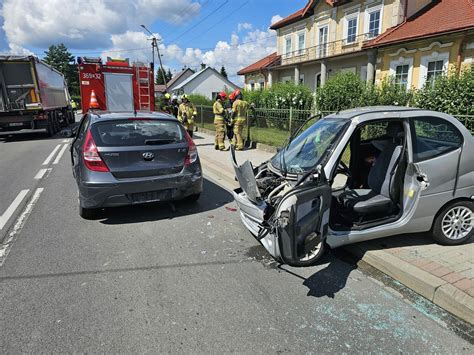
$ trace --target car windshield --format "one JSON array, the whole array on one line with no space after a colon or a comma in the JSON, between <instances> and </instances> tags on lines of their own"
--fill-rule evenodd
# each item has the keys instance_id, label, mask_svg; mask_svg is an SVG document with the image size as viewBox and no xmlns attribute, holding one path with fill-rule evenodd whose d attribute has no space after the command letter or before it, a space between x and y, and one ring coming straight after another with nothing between
<instances>
[{"instance_id":1,"label":"car windshield","mask_svg":"<svg viewBox=\"0 0 474 355\"><path fill-rule=\"evenodd\" d=\"M96 143L100 146L130 146L153 145L159 145L180 142L184 141L184 136L182 130L177 122L165 120L161 120L131 119L132 120L108 121L99 123L92 125L92 134Z\"/></svg>"},{"instance_id":2,"label":"car windshield","mask_svg":"<svg viewBox=\"0 0 474 355\"><path fill-rule=\"evenodd\" d=\"M338 138L342 133L348 121L337 118L331 118L329 119L322 119L317 122L304 131L299 135L284 149L272 158L271 165L279 170L286 170L286 172L294 174L301 174L315 167L320 161L325 152L332 149ZM283 158L280 154L284 154Z\"/></svg>"}]
</instances>

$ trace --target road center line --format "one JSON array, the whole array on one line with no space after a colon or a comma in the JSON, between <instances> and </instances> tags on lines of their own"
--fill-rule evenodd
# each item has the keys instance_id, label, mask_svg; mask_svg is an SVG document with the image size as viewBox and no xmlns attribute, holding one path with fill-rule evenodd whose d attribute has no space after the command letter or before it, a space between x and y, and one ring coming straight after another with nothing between
<instances>
[{"instance_id":1,"label":"road center line","mask_svg":"<svg viewBox=\"0 0 474 355\"><path fill-rule=\"evenodd\" d=\"M21 190L20 192L13 201L3 214L3 215L0 216L0 230L2 230L5 225L10 218L18 207L29 191L28 189L24 190Z\"/></svg>"},{"instance_id":2,"label":"road center line","mask_svg":"<svg viewBox=\"0 0 474 355\"><path fill-rule=\"evenodd\" d=\"M43 165L48 165L53 158L57 151L60 149L61 145L62 144L58 144L53 150L50 154L45 160L42 164Z\"/></svg>"},{"instance_id":3,"label":"road center line","mask_svg":"<svg viewBox=\"0 0 474 355\"><path fill-rule=\"evenodd\" d=\"M43 178L46 173L47 172L51 170L50 168L46 168L44 169L40 169L36 175L35 175L34 179L39 180Z\"/></svg>"},{"instance_id":4,"label":"road center line","mask_svg":"<svg viewBox=\"0 0 474 355\"><path fill-rule=\"evenodd\" d=\"M56 157L56 158L53 163L53 165L54 165L58 164L64 153L68 146L68 145L65 144L60 151Z\"/></svg>"},{"instance_id":5,"label":"road center line","mask_svg":"<svg viewBox=\"0 0 474 355\"><path fill-rule=\"evenodd\" d=\"M23 227L27 219L31 213L40 196L44 189L45 188L37 188L34 193L23 212L21 214L17 219L13 227L4 242L0 246L0 267L3 266L6 259L17 236Z\"/></svg>"}]
</instances>

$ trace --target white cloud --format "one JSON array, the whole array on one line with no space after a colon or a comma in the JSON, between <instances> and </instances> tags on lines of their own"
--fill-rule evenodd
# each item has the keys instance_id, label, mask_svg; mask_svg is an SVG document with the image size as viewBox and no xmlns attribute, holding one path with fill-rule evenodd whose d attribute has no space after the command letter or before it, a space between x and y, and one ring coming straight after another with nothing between
<instances>
[{"instance_id":1,"label":"white cloud","mask_svg":"<svg viewBox=\"0 0 474 355\"><path fill-rule=\"evenodd\" d=\"M278 15L274 15L271 20L271 24L273 24L283 19L283 17L277 14Z\"/></svg>"},{"instance_id":2,"label":"white cloud","mask_svg":"<svg viewBox=\"0 0 474 355\"><path fill-rule=\"evenodd\" d=\"M249 31L247 30L251 30L253 29L253 25L249 23L239 23L238 26L238 32L245 31L245 30Z\"/></svg>"},{"instance_id":3,"label":"white cloud","mask_svg":"<svg viewBox=\"0 0 474 355\"><path fill-rule=\"evenodd\" d=\"M149 24L158 19L173 23L183 23L199 13L201 6L197 0L137 0L133 2L102 0L3 0L0 11L3 18L3 29L9 44L24 47L28 46L37 47L43 47L62 42L68 47L78 49L107 47L114 44L111 35L123 34L128 30L137 30L140 24Z\"/></svg>"}]
</instances>

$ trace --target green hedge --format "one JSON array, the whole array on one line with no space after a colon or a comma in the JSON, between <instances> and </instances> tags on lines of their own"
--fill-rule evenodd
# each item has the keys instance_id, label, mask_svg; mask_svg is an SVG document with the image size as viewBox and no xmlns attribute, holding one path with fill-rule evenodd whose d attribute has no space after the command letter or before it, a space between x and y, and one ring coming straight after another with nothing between
<instances>
[{"instance_id":1,"label":"green hedge","mask_svg":"<svg viewBox=\"0 0 474 355\"><path fill-rule=\"evenodd\" d=\"M393 78L385 78L380 85L376 86L368 84L357 75L352 73L340 73L330 78L326 83L324 87L317 90L315 103L318 111L338 111L356 107L378 105L390 105L411 106L443 112L454 115L474 115L474 72L472 68L463 71L460 75L453 72L438 78L433 85L426 84L422 89L415 89L407 90L394 83Z\"/></svg>"},{"instance_id":2,"label":"green hedge","mask_svg":"<svg viewBox=\"0 0 474 355\"><path fill-rule=\"evenodd\" d=\"M254 103L256 107L274 109L288 109L291 107L295 109L310 109L313 105L313 95L311 91L307 86L301 85L296 85L293 83L277 83L269 89L258 91L244 91L243 94L246 101Z\"/></svg>"}]
</instances>

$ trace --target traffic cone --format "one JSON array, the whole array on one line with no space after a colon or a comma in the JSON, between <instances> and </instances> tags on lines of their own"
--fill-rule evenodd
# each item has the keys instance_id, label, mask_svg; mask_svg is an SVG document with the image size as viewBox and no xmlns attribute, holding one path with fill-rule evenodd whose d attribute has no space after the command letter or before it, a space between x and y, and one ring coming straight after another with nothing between
<instances>
[{"instance_id":1,"label":"traffic cone","mask_svg":"<svg viewBox=\"0 0 474 355\"><path fill-rule=\"evenodd\" d=\"M90 104L89 107L95 109L96 109L100 108L97 99L94 89L93 91L92 89L91 94Z\"/></svg>"}]
</instances>

